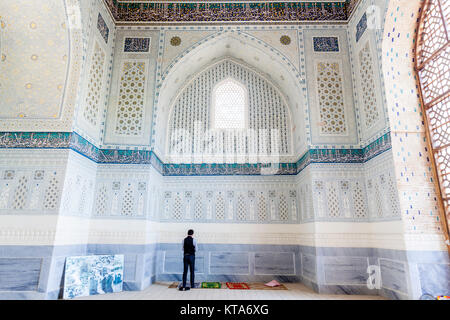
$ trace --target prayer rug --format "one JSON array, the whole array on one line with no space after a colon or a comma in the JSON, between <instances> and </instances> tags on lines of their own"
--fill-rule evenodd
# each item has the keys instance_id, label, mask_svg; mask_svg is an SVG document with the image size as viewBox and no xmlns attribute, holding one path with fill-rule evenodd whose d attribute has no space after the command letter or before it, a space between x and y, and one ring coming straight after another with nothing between
<instances>
[{"instance_id":1,"label":"prayer rug","mask_svg":"<svg viewBox=\"0 0 450 320\"><path fill-rule=\"evenodd\" d=\"M267 286L263 283L248 283L250 290L288 290L288 288L282 284L281 284L278 286L273 287Z\"/></svg>"},{"instance_id":2,"label":"prayer rug","mask_svg":"<svg viewBox=\"0 0 450 320\"><path fill-rule=\"evenodd\" d=\"M180 282L172 282L174 283L170 284L168 288L177 288L181 287L182 283ZM199 282L195 282L194 284L194 288L200 288L201 284ZM190 283L189 282L185 285L188 287L190 287Z\"/></svg>"},{"instance_id":3,"label":"prayer rug","mask_svg":"<svg viewBox=\"0 0 450 320\"><path fill-rule=\"evenodd\" d=\"M280 286L280 283L275 280L273 280L269 282L264 284L267 286L272 287Z\"/></svg>"},{"instance_id":4,"label":"prayer rug","mask_svg":"<svg viewBox=\"0 0 450 320\"><path fill-rule=\"evenodd\" d=\"M229 289L235 289L248 290L251 288L245 283L235 283L227 282L226 285Z\"/></svg>"},{"instance_id":5,"label":"prayer rug","mask_svg":"<svg viewBox=\"0 0 450 320\"><path fill-rule=\"evenodd\" d=\"M219 282L202 282L201 287L202 288L207 288L220 289L221 287L221 283Z\"/></svg>"}]
</instances>

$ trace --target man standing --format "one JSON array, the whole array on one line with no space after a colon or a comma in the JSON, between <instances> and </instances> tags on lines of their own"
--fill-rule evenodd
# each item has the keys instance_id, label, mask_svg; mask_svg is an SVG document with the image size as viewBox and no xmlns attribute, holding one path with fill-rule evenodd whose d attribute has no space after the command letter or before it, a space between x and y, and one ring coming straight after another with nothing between
<instances>
[{"instance_id":1,"label":"man standing","mask_svg":"<svg viewBox=\"0 0 450 320\"><path fill-rule=\"evenodd\" d=\"M194 232L191 228L188 232L188 236L182 241L184 254L183 261L184 265L183 276L183 280L182 287L179 288L180 291L186 290L184 291L190 290L190 288L186 286L187 275L188 267L189 265L190 276L190 280L191 288L194 288L194 280L195 258L195 254L197 247L197 241L193 237Z\"/></svg>"}]
</instances>

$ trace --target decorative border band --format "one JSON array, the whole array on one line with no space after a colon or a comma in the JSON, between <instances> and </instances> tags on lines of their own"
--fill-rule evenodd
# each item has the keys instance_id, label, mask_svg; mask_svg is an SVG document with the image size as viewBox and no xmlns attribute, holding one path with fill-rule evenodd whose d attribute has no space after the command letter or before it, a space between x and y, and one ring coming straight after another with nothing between
<instances>
[{"instance_id":1,"label":"decorative border band","mask_svg":"<svg viewBox=\"0 0 450 320\"><path fill-rule=\"evenodd\" d=\"M152 166L160 173L165 176L194 176L217 175L264 175L268 165L259 163L255 164L246 163L242 164L177 164L163 163L153 151L137 150L100 149L95 146L75 132L0 132L0 149L16 148L27 149L70 149L99 164L148 164ZM275 169L275 175L295 175L299 173L310 164L315 163L363 163L384 152L391 149L391 137L389 132L362 149L310 149L295 163L283 163L277 164L267 170L268 174Z\"/></svg>"},{"instance_id":2,"label":"decorative border band","mask_svg":"<svg viewBox=\"0 0 450 320\"><path fill-rule=\"evenodd\" d=\"M205 22L261 22L268 21L272 22L327 21L347 21L358 0L345 0L341 2L331 1L282 1L278 2L272 1L255 2L251 0L229 1L191 1L187 2L167 1L132 1L104 0L116 22L129 22L156 23L167 22L172 23Z\"/></svg>"}]
</instances>

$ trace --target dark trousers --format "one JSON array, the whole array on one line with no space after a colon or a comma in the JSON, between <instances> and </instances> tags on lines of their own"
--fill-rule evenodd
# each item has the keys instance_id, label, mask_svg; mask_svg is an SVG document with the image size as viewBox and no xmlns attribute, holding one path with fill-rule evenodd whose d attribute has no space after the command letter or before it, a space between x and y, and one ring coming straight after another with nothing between
<instances>
[{"instance_id":1,"label":"dark trousers","mask_svg":"<svg viewBox=\"0 0 450 320\"><path fill-rule=\"evenodd\" d=\"M190 280L191 288L194 288L194 279L195 259L195 255L185 254L183 260L184 265L183 276L183 288L187 287L186 286L187 275L188 267L189 265L190 276Z\"/></svg>"}]
</instances>

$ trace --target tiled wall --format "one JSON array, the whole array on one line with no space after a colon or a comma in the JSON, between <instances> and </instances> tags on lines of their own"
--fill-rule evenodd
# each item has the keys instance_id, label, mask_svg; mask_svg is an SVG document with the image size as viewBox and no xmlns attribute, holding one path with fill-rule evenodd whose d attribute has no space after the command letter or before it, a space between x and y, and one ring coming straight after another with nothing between
<instances>
[{"instance_id":1,"label":"tiled wall","mask_svg":"<svg viewBox=\"0 0 450 320\"><path fill-rule=\"evenodd\" d=\"M383 36L382 55L383 70L390 123L392 140L392 147L397 185L400 199L400 207L402 218L405 224L405 232L411 242L411 249L413 249L426 239L436 239L433 247L440 250L446 250L442 234L436 197L436 182L433 172L431 161L432 155L427 145L424 122L417 87L416 77L414 71L414 51L418 17L421 1L402 1L398 0L390 2Z\"/></svg>"},{"instance_id":2,"label":"tiled wall","mask_svg":"<svg viewBox=\"0 0 450 320\"><path fill-rule=\"evenodd\" d=\"M116 45L116 28L108 12L101 1L97 0L85 0L80 7L83 13L81 16L81 21L83 28L83 66L82 79L80 83L77 98L77 106L75 112L75 122L73 128L77 133L90 142L97 146L101 144L104 135L106 114L111 84L112 71L114 56L114 49Z\"/></svg>"},{"instance_id":3,"label":"tiled wall","mask_svg":"<svg viewBox=\"0 0 450 320\"><path fill-rule=\"evenodd\" d=\"M57 298L60 289L65 257L78 254L125 253L125 290L141 290L156 280L179 280L181 267L180 230L194 223L211 229L198 254L198 280L264 281L276 278L285 281L302 281L320 292L374 294L366 287L367 265L378 265L381 271L382 287L375 292L392 298L419 297L422 291L439 294L449 288L448 261L441 240L434 186L412 69L412 50L418 2L390 1L382 47L380 42L382 30L365 28L362 17L368 5L379 5L383 13L384 1L363 1L347 28L340 26L277 26L274 30L261 26L207 30L204 25L195 30L155 27L121 27L116 36L106 11L95 0L83 14L89 27L84 34L84 41L76 42L86 59L84 75L88 74L95 38L105 55L103 86L98 112L99 126L91 128L80 120L84 115L85 95L79 93L75 130L96 146L108 148L107 152L86 144L79 144L68 150L69 145L53 146L54 150L1 149L0 167L0 217L1 223L0 274L9 280L0 283L0 297ZM185 58L204 58L198 53L225 39L233 46L241 40L266 54L257 56L260 65L269 65L270 55L284 66L284 74L272 73L278 83L289 82L285 94L290 97L293 114L298 121L293 129L296 149L301 156L309 147L334 148L361 148L392 130L393 148L367 161L332 163L337 155L346 158L350 153L332 151L295 175L278 176L182 177L160 175L151 161L136 156L139 164L98 164L76 153L94 154L113 163L120 155L134 159L137 150L149 150L152 145L159 156L164 154L165 121L168 111L159 99L169 99L160 88L166 77L175 84L178 63ZM315 71L312 62L337 60L343 77L353 80L343 85L344 98L354 102L355 108L346 103L347 136L324 138L314 129L320 117L310 111L315 104ZM115 135L118 106L118 96L107 94L110 79L113 93L119 88L125 60L144 61L148 72L153 69L156 78L146 78L146 109L142 119L143 135L128 136ZM360 52L368 42L373 62L382 55L382 67L373 68L373 83L381 85L374 97L378 116L371 127L363 127L367 117L362 101L367 101L360 87ZM17 120L2 120L10 131L29 129L41 125L50 131L69 130L65 116L50 125L44 120L28 120L16 127ZM145 46L126 44L126 37L151 39L147 53ZM50 135L36 142L36 148L47 148L47 143L56 140ZM79 65L70 72L68 87L77 79L73 73L81 72ZM180 47L169 44L172 37L182 35ZM279 39L283 35L291 37L291 45L282 44ZM69 87L73 99L66 104L73 112L75 94ZM24 269L20 277L14 275L15 266ZM215 216L223 204L223 221ZM239 58L256 61L255 55L243 56ZM338 37L339 52L333 39L324 38ZM258 205L261 193L265 207ZM8 138L3 138L4 148L8 147ZM225 241L229 234L233 239L234 243ZM126 148L122 153L111 148ZM226 222L228 229L219 231ZM112 51L117 59L112 63Z\"/></svg>"},{"instance_id":4,"label":"tiled wall","mask_svg":"<svg viewBox=\"0 0 450 320\"><path fill-rule=\"evenodd\" d=\"M299 281L299 260L298 247L290 245L283 246L265 245L227 245L205 244L199 243L195 263L196 281L221 281L228 282L251 281L269 281L275 278L284 282L294 282ZM180 239L180 244L159 244L158 249L158 255L157 280L162 281L180 281L183 271L183 258Z\"/></svg>"}]
</instances>

